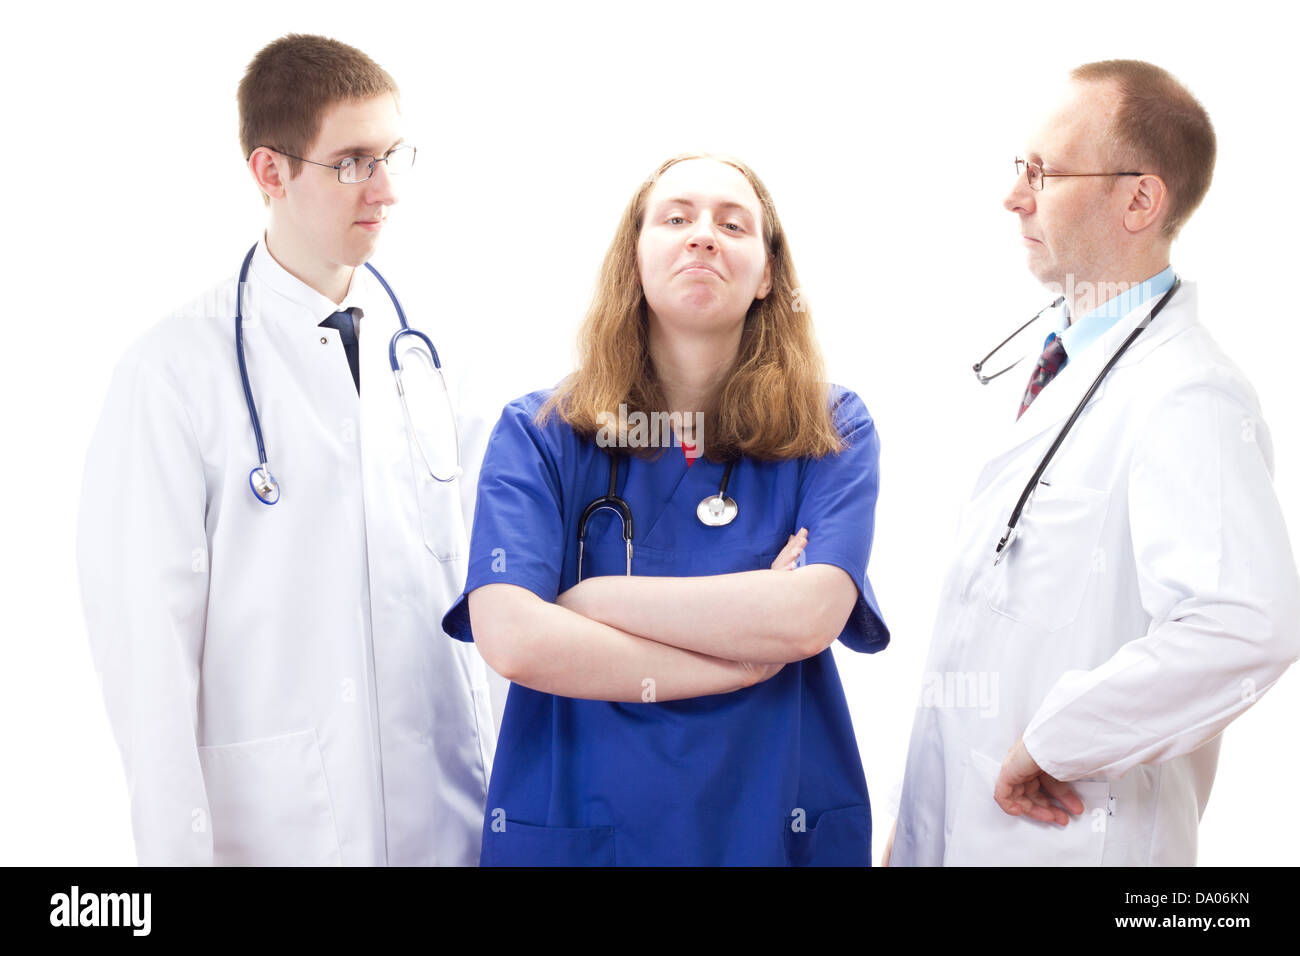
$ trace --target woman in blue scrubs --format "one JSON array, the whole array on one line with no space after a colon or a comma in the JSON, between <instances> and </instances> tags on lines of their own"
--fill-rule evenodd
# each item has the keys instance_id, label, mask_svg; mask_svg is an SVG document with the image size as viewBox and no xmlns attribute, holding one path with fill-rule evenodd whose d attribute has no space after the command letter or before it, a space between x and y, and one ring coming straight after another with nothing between
<instances>
[{"instance_id":1,"label":"woman in blue scrubs","mask_svg":"<svg viewBox=\"0 0 1300 956\"><path fill-rule=\"evenodd\" d=\"M830 647L837 638L857 652L878 652L889 640L866 572L874 525L879 445L872 419L857 394L828 384L780 223L765 186L741 163L704 156L670 159L635 193L604 263L597 292L582 331L580 368L555 388L510 402L494 430L480 474L466 591L442 621L448 635L477 643L487 663L512 681L490 784L481 855L483 865L869 865L871 826L868 792L846 702ZM736 515L719 526L705 500L718 497L724 479ZM580 552L578 531L588 504L611 494L622 500L590 514Z\"/></svg>"}]
</instances>

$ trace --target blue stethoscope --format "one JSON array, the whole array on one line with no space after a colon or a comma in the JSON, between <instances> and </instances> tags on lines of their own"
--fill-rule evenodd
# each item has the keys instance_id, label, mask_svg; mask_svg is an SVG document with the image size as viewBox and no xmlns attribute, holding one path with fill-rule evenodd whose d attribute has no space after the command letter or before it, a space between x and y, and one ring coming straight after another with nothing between
<instances>
[{"instance_id":1,"label":"blue stethoscope","mask_svg":"<svg viewBox=\"0 0 1300 956\"><path fill-rule=\"evenodd\" d=\"M437 351L432 342L425 334L409 327L403 308L389 284L373 266L366 262L366 267L379 282L393 303L402 327L393 335L389 345L389 356L407 426L419 449L431 479L445 483L453 481L462 475L456 419ZM402 381L403 368L397 354L397 344L406 335L414 336L427 347L432 367L437 373L450 414L456 448L456 464L449 477L440 476L434 469L419 433L414 427ZM275 505L280 499L279 483L269 470L263 437L247 371L242 334L243 319L242 310L243 292L252 258L257 248L256 243L244 258L238 278L235 323L235 344L243 389L257 446L259 465L249 472L250 487L258 500L268 505ZM417 348L412 350L424 356Z\"/></svg>"}]
</instances>

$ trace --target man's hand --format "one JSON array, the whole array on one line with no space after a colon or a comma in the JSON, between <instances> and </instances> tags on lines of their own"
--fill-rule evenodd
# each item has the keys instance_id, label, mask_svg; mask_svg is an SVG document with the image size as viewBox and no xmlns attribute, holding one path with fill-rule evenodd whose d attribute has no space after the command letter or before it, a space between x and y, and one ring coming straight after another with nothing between
<instances>
[{"instance_id":1,"label":"man's hand","mask_svg":"<svg viewBox=\"0 0 1300 956\"><path fill-rule=\"evenodd\" d=\"M995 785L994 798L1007 815L1023 816L1064 827L1070 821L1066 811L1075 815L1083 814L1084 804L1067 784L1045 773L1029 754L1021 737L1009 751L1004 760ZM1065 809L1053 804L1050 798L1055 798Z\"/></svg>"}]
</instances>

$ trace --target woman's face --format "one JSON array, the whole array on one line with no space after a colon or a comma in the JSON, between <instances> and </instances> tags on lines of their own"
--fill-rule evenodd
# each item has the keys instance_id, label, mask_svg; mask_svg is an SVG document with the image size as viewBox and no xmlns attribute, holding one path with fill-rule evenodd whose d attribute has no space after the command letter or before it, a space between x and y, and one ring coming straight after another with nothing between
<instances>
[{"instance_id":1,"label":"woman's face","mask_svg":"<svg viewBox=\"0 0 1300 956\"><path fill-rule=\"evenodd\" d=\"M737 168L713 159L693 159L677 163L665 171L650 192L637 249L639 273L651 320L666 329L687 332L723 331L741 323L754 300L767 296L771 284L770 265L763 241L760 202L747 179Z\"/></svg>"}]
</instances>

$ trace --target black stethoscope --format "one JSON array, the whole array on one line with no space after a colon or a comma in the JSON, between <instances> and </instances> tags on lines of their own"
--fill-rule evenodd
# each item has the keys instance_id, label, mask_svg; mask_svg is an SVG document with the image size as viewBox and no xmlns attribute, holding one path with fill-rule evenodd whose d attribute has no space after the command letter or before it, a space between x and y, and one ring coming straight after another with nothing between
<instances>
[{"instance_id":1,"label":"black stethoscope","mask_svg":"<svg viewBox=\"0 0 1300 956\"><path fill-rule=\"evenodd\" d=\"M403 308L388 283L372 265L366 262L366 268L374 275L391 299L402 326L390 340L389 355L408 430L414 438L431 478L444 483L456 480L463 472L460 459L458 430L454 412L436 348L426 335L409 327ZM451 418L456 451L456 465L448 477L439 476L433 467L418 431L414 427L402 382L403 368L397 356L398 339L406 335L414 336L427 346L429 356L412 348L432 365L438 376ZM268 467L260 421L254 402L247 370L242 335L243 320L242 311L243 292L252 258L257 248L255 243L243 260L239 274L236 299L235 340L240 375L257 447L259 463L249 474L250 487L258 500L267 505L275 505L280 498L280 486Z\"/></svg>"},{"instance_id":2,"label":"black stethoscope","mask_svg":"<svg viewBox=\"0 0 1300 956\"><path fill-rule=\"evenodd\" d=\"M619 468L619 456L608 452L610 460L610 475L608 493L591 501L584 510L579 520L577 532L579 549L577 581L581 581L587 522L597 511L608 510L618 515L626 550L626 574L630 576L633 553L633 518L630 505L616 493ZM705 497L697 507L697 517L705 526L720 527L731 523L738 514L738 504L725 494L735 461L727 461L717 494Z\"/></svg>"},{"instance_id":3,"label":"black stethoscope","mask_svg":"<svg viewBox=\"0 0 1300 956\"><path fill-rule=\"evenodd\" d=\"M1140 334L1161 311L1180 286L1182 280L1175 275L1173 284L1136 328L1132 332L1102 369L1059 432L1024 488L1012 512L1005 530L995 549L994 565L999 564L1019 535L1017 526L1023 510L1046 469L1072 427L1106 376ZM986 384L1016 365L1021 360L986 378L981 372L984 363L1049 308L1057 307L1065 300L1061 297L1042 310L973 366L975 372L981 383Z\"/></svg>"}]
</instances>

